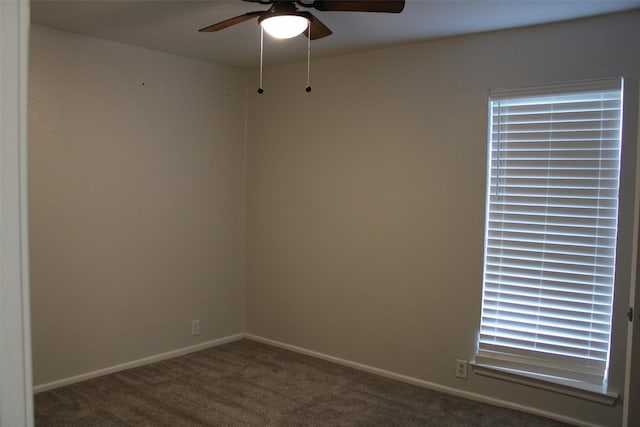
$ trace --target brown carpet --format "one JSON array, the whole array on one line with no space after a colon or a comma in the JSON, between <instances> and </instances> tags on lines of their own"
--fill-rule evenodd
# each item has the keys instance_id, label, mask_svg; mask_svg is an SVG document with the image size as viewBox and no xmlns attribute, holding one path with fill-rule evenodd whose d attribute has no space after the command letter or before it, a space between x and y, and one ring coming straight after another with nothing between
<instances>
[{"instance_id":1,"label":"brown carpet","mask_svg":"<svg viewBox=\"0 0 640 427\"><path fill-rule=\"evenodd\" d=\"M526 426L546 427L567 425L555 421L520 412L479 403L388 379L249 340L240 340L173 359L116 373L37 394L35 398L35 417L37 426L117 426L130 425L163 426Z\"/></svg>"}]
</instances>

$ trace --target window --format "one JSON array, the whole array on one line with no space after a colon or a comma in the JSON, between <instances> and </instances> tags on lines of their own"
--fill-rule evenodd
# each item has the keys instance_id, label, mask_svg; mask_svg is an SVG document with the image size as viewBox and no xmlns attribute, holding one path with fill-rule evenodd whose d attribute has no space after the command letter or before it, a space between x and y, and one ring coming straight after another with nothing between
<instances>
[{"instance_id":1,"label":"window","mask_svg":"<svg viewBox=\"0 0 640 427\"><path fill-rule=\"evenodd\" d=\"M482 311L476 363L491 366L598 385L605 385L608 366L616 253L622 105L622 78L521 89L491 90L489 100L489 146Z\"/></svg>"}]
</instances>

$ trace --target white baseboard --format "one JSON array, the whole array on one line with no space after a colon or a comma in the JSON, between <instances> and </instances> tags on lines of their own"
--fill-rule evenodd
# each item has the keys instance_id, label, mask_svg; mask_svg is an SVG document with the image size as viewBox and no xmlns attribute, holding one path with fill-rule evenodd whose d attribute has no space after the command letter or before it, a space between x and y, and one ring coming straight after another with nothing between
<instances>
[{"instance_id":1,"label":"white baseboard","mask_svg":"<svg viewBox=\"0 0 640 427\"><path fill-rule=\"evenodd\" d=\"M359 370L406 383L433 390L476 401L532 414L552 419L574 425L586 427L600 427L600 426L558 414L484 395L467 391L411 377L359 363L336 357L310 350L251 334L244 334L245 338L313 357Z\"/></svg>"},{"instance_id":2,"label":"white baseboard","mask_svg":"<svg viewBox=\"0 0 640 427\"><path fill-rule=\"evenodd\" d=\"M205 349L241 339L245 337L244 333L237 334L205 342L155 355L94 371L55 381L35 386L33 390L36 393L83 381L105 375L145 365L180 356Z\"/></svg>"}]
</instances>

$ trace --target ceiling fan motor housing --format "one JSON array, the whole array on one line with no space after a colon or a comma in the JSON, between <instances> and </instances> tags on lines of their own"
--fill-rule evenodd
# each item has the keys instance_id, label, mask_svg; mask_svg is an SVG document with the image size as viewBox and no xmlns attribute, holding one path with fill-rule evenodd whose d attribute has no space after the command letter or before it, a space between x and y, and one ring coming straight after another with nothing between
<instances>
[{"instance_id":1,"label":"ceiling fan motor housing","mask_svg":"<svg viewBox=\"0 0 640 427\"><path fill-rule=\"evenodd\" d=\"M310 21L311 14L308 12L299 11L293 2L286 1L282 2L279 1L272 4L271 8L263 13L259 18L257 22L262 23L266 19L272 18L278 16L299 16L304 18Z\"/></svg>"}]
</instances>

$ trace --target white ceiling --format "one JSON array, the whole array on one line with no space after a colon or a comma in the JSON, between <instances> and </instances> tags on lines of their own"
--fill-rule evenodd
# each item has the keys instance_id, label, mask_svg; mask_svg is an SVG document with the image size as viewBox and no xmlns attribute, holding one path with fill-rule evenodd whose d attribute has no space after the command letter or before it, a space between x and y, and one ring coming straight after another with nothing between
<instances>
[{"instance_id":1,"label":"white ceiling","mask_svg":"<svg viewBox=\"0 0 640 427\"><path fill-rule=\"evenodd\" d=\"M198 29L228 18L254 10L266 10L268 6L236 0L191 1L149 0L70 0L31 0L31 14L33 23L105 39L246 69L256 67L259 61L259 27L255 19L218 32L199 34ZM402 14L312 11L321 20L335 33L331 36L311 42L312 57L336 55L465 34L554 22L640 8L640 0L408 0ZM265 40L265 65L306 60L306 39L302 35L292 40Z\"/></svg>"}]
</instances>

